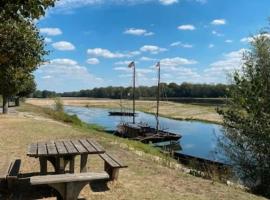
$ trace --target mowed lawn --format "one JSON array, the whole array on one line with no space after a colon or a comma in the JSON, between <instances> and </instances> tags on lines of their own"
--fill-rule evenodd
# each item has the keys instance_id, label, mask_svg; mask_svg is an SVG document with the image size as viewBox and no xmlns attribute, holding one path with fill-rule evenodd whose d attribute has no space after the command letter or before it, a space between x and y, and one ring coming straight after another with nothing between
<instances>
[{"instance_id":1,"label":"mowed lawn","mask_svg":"<svg viewBox=\"0 0 270 200\"><path fill-rule=\"evenodd\" d=\"M187 104L162 101L160 104L160 115L171 118L176 119L183 120L181 119L188 120L198 120L212 122L217 123L221 123L222 119L216 111L216 106ZM64 105L82 106L97 107L105 108L120 109L121 107L131 110L132 106L132 101L124 100L120 103L120 100L110 99L98 99L76 98L62 98ZM139 99L136 103L136 109L145 112L152 113L156 113L156 101L139 101ZM44 106L49 106L54 104L54 99L27 99L27 103L35 105Z\"/></svg>"},{"instance_id":2,"label":"mowed lawn","mask_svg":"<svg viewBox=\"0 0 270 200\"><path fill-rule=\"evenodd\" d=\"M53 140L71 138L92 138L98 141L107 150L127 164L129 167L120 171L120 176L118 181L113 183L109 183L110 190L103 192L92 192L89 186L85 187L80 196L87 199L104 200L148 200L153 199L157 200L210 199L214 200L221 199L249 200L265 199L251 194L242 190L227 186L222 184L185 174L179 170L171 169L151 160L147 155L140 156L133 151L127 149L124 145L120 145L117 137L109 137L104 133L93 130L92 131L75 128L69 125L49 119L36 113L23 112L6 116L0 115L0 161L6 156L13 158L18 158L22 159L21 173L39 171L39 165L37 159L27 157L26 154L28 144L39 141ZM90 160L88 167L88 171L102 171L103 167L103 162L96 156L90 156ZM78 165L79 161L77 158L76 163L76 170L78 170Z\"/></svg>"}]
</instances>

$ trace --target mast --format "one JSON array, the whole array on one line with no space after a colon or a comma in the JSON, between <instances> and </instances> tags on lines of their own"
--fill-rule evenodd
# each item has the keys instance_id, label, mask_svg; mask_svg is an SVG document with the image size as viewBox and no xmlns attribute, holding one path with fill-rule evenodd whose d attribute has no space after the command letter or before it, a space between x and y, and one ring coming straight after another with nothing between
<instances>
[{"instance_id":1,"label":"mast","mask_svg":"<svg viewBox=\"0 0 270 200\"><path fill-rule=\"evenodd\" d=\"M133 124L135 124L135 93L136 81L135 77L136 79L136 70L135 63L134 61L132 62L127 66L130 68L134 67L133 68Z\"/></svg>"},{"instance_id":2,"label":"mast","mask_svg":"<svg viewBox=\"0 0 270 200\"><path fill-rule=\"evenodd\" d=\"M159 129L159 110L160 94L160 63L159 61L156 65L156 66L158 69L158 78L157 93L157 103L156 118L156 133L158 133Z\"/></svg>"}]
</instances>

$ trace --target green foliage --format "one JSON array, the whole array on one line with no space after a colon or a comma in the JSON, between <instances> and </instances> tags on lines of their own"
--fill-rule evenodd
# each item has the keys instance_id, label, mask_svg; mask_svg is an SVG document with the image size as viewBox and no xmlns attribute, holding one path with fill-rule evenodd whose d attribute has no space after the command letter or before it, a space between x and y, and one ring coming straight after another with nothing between
<instances>
[{"instance_id":1,"label":"green foliage","mask_svg":"<svg viewBox=\"0 0 270 200\"><path fill-rule=\"evenodd\" d=\"M10 0L1 0L0 7L0 14L4 19L8 19L12 18L17 20L20 18L37 19L45 15L45 12L48 7L54 6L54 4L56 0Z\"/></svg>"},{"instance_id":2,"label":"green foliage","mask_svg":"<svg viewBox=\"0 0 270 200\"><path fill-rule=\"evenodd\" d=\"M183 97L198 98L210 98L225 97L227 94L227 90L230 86L222 84L213 85L205 84L198 84L184 83L180 85L173 83L167 84L162 82L161 87L163 93L162 97L175 98ZM83 90L76 92L67 92L58 94L63 97L86 97L101 98L126 99L131 98L132 88L130 87L114 87L110 86L110 87L95 88L91 90ZM145 86L141 86L136 89L136 98L155 98L157 89L156 86L149 87ZM42 97L41 93L45 91L35 91L34 97L38 98ZM48 91L46 92L52 95L56 92Z\"/></svg>"},{"instance_id":3,"label":"green foliage","mask_svg":"<svg viewBox=\"0 0 270 200\"><path fill-rule=\"evenodd\" d=\"M64 112L64 108L63 101L60 99L62 98L56 97L54 101L54 110L58 112Z\"/></svg>"},{"instance_id":4,"label":"green foliage","mask_svg":"<svg viewBox=\"0 0 270 200\"><path fill-rule=\"evenodd\" d=\"M31 94L35 92L36 88L36 84L34 80L34 76L31 74L32 75L28 75L30 76L24 80L19 90L19 93L15 94L19 97L26 97Z\"/></svg>"},{"instance_id":5,"label":"green foliage","mask_svg":"<svg viewBox=\"0 0 270 200\"><path fill-rule=\"evenodd\" d=\"M47 8L54 5L55 0L2 0L0 4L0 69L1 67L0 76L0 92L3 96L3 113L7 113L8 107L8 97L17 95L21 92L24 93L30 91L34 86L33 81L28 82L31 78L31 74L38 66L44 62L43 57L47 53L44 49L44 43L43 38L39 35L39 31L35 25L34 20L39 18L44 15ZM21 88L26 85L28 87Z\"/></svg>"},{"instance_id":6,"label":"green foliage","mask_svg":"<svg viewBox=\"0 0 270 200\"><path fill-rule=\"evenodd\" d=\"M60 121L74 125L80 126L82 125L82 121L75 115L71 115L67 114L64 112L62 112L56 111L50 108L43 108L43 112L48 115L52 118L56 120Z\"/></svg>"},{"instance_id":7,"label":"green foliage","mask_svg":"<svg viewBox=\"0 0 270 200\"><path fill-rule=\"evenodd\" d=\"M251 45L251 49L244 54L243 58L244 64L242 70L233 74L233 86L230 91L231 95L227 108L217 111L224 117L225 136L224 140L220 144L232 161L238 172L248 185L255 191L270 197L270 38L266 36L262 33L260 37L254 37Z\"/></svg>"},{"instance_id":8,"label":"green foliage","mask_svg":"<svg viewBox=\"0 0 270 200\"><path fill-rule=\"evenodd\" d=\"M32 24L28 22L19 22L12 20L1 21L0 32L0 69L1 67L0 76L0 93L10 96L15 94L19 92L21 86L25 79L29 78L29 75L44 61L43 56L47 53L44 49L44 45L42 37L40 36L37 28Z\"/></svg>"}]
</instances>

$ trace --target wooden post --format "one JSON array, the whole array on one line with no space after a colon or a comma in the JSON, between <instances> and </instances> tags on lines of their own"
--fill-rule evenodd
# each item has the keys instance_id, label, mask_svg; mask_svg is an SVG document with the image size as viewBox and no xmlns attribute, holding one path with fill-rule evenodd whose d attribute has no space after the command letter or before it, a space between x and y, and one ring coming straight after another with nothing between
<instances>
[{"instance_id":1,"label":"wooden post","mask_svg":"<svg viewBox=\"0 0 270 200\"><path fill-rule=\"evenodd\" d=\"M159 129L159 110L160 94L160 63L158 62L156 66L158 67L158 79L157 94L157 104L156 119L156 133L158 133Z\"/></svg>"},{"instance_id":2,"label":"wooden post","mask_svg":"<svg viewBox=\"0 0 270 200\"><path fill-rule=\"evenodd\" d=\"M80 168L80 172L87 172L87 165L86 167L87 163L88 154L82 154L81 157L81 163L79 164L81 164Z\"/></svg>"},{"instance_id":3,"label":"wooden post","mask_svg":"<svg viewBox=\"0 0 270 200\"><path fill-rule=\"evenodd\" d=\"M46 175L47 173L47 159L45 157L41 157L39 158L40 164L40 172L42 175Z\"/></svg>"},{"instance_id":4,"label":"wooden post","mask_svg":"<svg viewBox=\"0 0 270 200\"><path fill-rule=\"evenodd\" d=\"M74 173L75 169L74 171L75 167L75 158L73 155L70 160L70 173Z\"/></svg>"},{"instance_id":5,"label":"wooden post","mask_svg":"<svg viewBox=\"0 0 270 200\"><path fill-rule=\"evenodd\" d=\"M133 65L133 124L135 124L135 94L136 80L136 71L135 62Z\"/></svg>"}]
</instances>

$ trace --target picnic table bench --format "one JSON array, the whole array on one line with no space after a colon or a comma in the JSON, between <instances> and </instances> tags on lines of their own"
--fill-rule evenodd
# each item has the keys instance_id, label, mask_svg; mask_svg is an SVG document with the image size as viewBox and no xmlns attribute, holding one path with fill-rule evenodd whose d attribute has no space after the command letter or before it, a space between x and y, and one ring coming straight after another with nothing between
<instances>
[{"instance_id":1,"label":"picnic table bench","mask_svg":"<svg viewBox=\"0 0 270 200\"><path fill-rule=\"evenodd\" d=\"M127 168L128 166L123 164L121 161L110 154L108 153L99 154L99 156L105 161L104 164L104 169L109 175L111 180L113 181L118 179L119 169L122 168Z\"/></svg>"},{"instance_id":2,"label":"picnic table bench","mask_svg":"<svg viewBox=\"0 0 270 200\"><path fill-rule=\"evenodd\" d=\"M19 170L20 170L21 160L17 159L13 161L7 160L7 159L3 161L3 159L0 164L0 182L4 184L3 185L5 188L6 186L8 190L12 190L12 189L18 178Z\"/></svg>"},{"instance_id":3,"label":"picnic table bench","mask_svg":"<svg viewBox=\"0 0 270 200\"><path fill-rule=\"evenodd\" d=\"M72 200L77 200L79 195L81 191L84 187L86 185L90 182L93 181L105 181L109 180L109 176L108 173L104 172L99 173L87 172L88 173L70 174L46 175L47 176L37 176L31 177L30 182L33 185L48 185L53 188L57 190L61 196L57 199Z\"/></svg>"}]
</instances>

